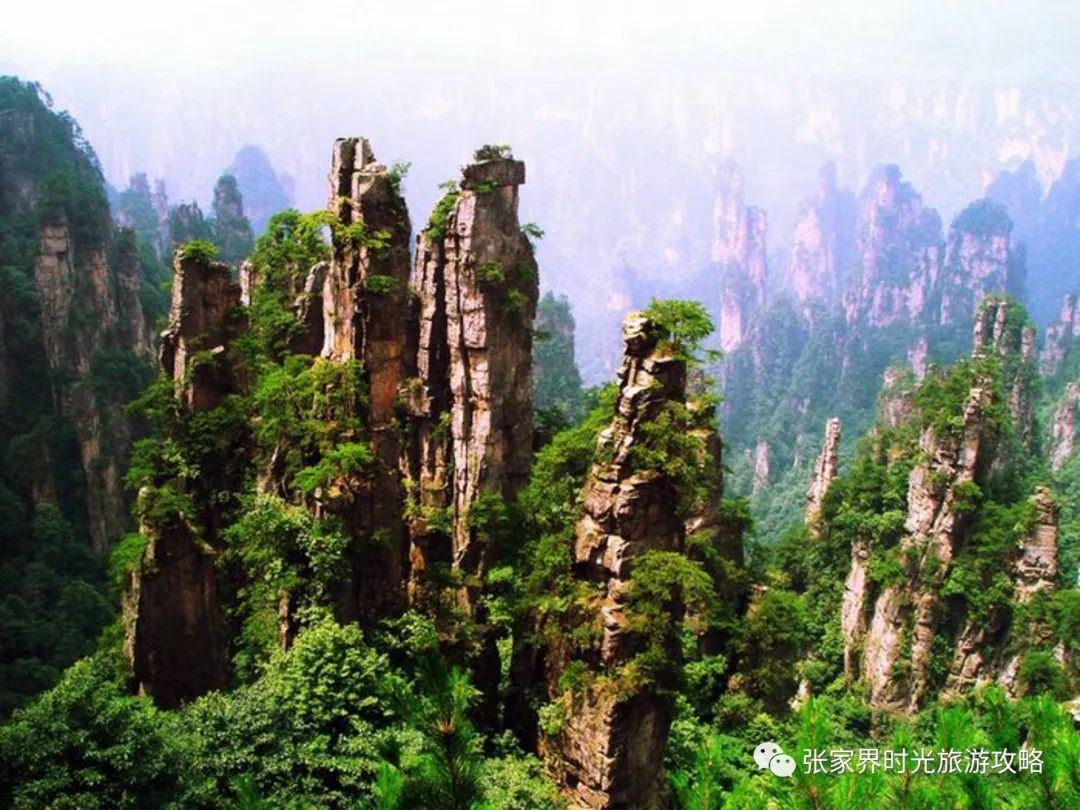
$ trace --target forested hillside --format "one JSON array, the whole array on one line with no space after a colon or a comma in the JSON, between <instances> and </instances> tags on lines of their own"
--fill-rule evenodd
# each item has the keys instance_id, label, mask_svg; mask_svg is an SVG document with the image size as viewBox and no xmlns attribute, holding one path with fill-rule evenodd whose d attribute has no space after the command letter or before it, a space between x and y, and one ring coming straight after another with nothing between
<instances>
[{"instance_id":1,"label":"forested hillside","mask_svg":"<svg viewBox=\"0 0 1080 810\"><path fill-rule=\"evenodd\" d=\"M527 168L507 144L482 144L422 220L405 205L406 164L382 164L365 137L339 138L332 147L325 209L278 211L254 234L236 176L221 176L209 217L192 201L173 206L139 174L110 208L92 152L69 117L52 111L42 90L9 78L0 83L0 682L0 805L18 807L641 808L1080 807L1080 474L1075 451L1080 382L1080 310L1074 296L1042 337L1024 309L1026 266L1004 207L980 199L957 216L948 231L894 167L882 167L856 202L826 182L809 220L844 232L801 233L803 280L790 295L765 294L764 213L734 205L721 255L720 302L664 297L624 316L619 371L607 385L584 389L575 361L576 314L566 299L547 292L535 249L545 231L518 215Z\"/></svg>"}]
</instances>

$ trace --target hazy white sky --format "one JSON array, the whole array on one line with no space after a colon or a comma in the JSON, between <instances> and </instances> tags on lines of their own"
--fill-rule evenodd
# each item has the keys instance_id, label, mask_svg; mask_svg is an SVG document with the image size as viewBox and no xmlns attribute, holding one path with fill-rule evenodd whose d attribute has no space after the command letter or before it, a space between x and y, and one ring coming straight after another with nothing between
<instances>
[{"instance_id":1,"label":"hazy white sky","mask_svg":"<svg viewBox=\"0 0 1080 810\"><path fill-rule=\"evenodd\" d=\"M730 57L780 63L792 69L856 69L886 73L955 68L971 71L1024 68L1052 74L1063 69L1080 46L1080 4L1069 0L746 0L588 2L584 0L389 1L207 0L149 3L144 0L57 0L47 3L10 0L0 34L0 64L28 73L77 64L106 64L259 68L268 65L352 65L372 55L396 57L413 69L485 62L493 55L519 63L555 63L566 60L616 68L637 63L669 65Z\"/></svg>"}]
</instances>

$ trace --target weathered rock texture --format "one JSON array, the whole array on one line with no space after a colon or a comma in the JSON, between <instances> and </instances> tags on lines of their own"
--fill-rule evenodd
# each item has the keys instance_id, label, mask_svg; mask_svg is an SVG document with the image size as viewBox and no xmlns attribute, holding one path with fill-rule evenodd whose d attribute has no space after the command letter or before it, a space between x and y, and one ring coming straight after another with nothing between
<instances>
[{"instance_id":1,"label":"weathered rock texture","mask_svg":"<svg viewBox=\"0 0 1080 810\"><path fill-rule=\"evenodd\" d=\"M150 696L160 705L173 707L226 684L228 670L225 628L213 566L219 539L212 505L193 500L196 514L185 516L178 510L163 511L150 492L139 494L140 532L148 541L139 565L128 574L124 598L125 648L136 692ZM242 331L246 321L239 310L240 290L226 266L178 251L175 258L169 328L162 334L161 361L164 372L173 381L175 394L185 412L192 413L213 409L239 388L228 357L228 346Z\"/></svg>"},{"instance_id":2,"label":"weathered rock texture","mask_svg":"<svg viewBox=\"0 0 1080 810\"><path fill-rule=\"evenodd\" d=\"M124 648L130 669L133 689L139 694L150 696L159 706L174 707L213 690L224 688L228 682L227 640L214 569L214 554L199 534L199 530L176 515L169 522L155 525L143 520L138 528L148 541L139 567L128 574L123 605L125 632Z\"/></svg>"},{"instance_id":3,"label":"weathered rock texture","mask_svg":"<svg viewBox=\"0 0 1080 810\"><path fill-rule=\"evenodd\" d=\"M470 510L485 493L510 501L525 483L531 466L531 369L532 329L538 295L537 270L532 248L518 223L518 189L525 179L524 163L501 155L484 158L464 168L460 191L444 203L418 241L412 284L418 299L416 353L402 394L415 420L417 439L407 456L413 510L410 587L417 595L423 588L424 571L434 563L445 563L467 579L481 577L491 566L495 549L481 540L469 518ZM464 598L471 603L474 595L468 588Z\"/></svg>"},{"instance_id":4,"label":"weathered rock texture","mask_svg":"<svg viewBox=\"0 0 1080 810\"><path fill-rule=\"evenodd\" d=\"M834 417L829 419L826 425L824 441L820 453L812 470L806 497L806 523L812 528L817 524L828 488L837 477L839 460L839 448L841 437L841 424L838 418Z\"/></svg>"},{"instance_id":5,"label":"weathered rock texture","mask_svg":"<svg viewBox=\"0 0 1080 810\"><path fill-rule=\"evenodd\" d=\"M625 354L620 372L616 416L598 440L598 460L591 469L583 495L584 513L576 528L573 552L576 576L602 585L597 608L604 624L595 667L612 674L636 654L642 642L628 627L626 592L633 579L634 559L649 551L681 551L684 541L684 526L676 511L677 494L672 481L658 471L637 469L633 448L647 441L647 429L671 402L685 400L686 363L659 349L657 329L642 315L630 315L624 326ZM672 699L649 688L630 691L591 686L573 698L566 723L557 738L543 738L541 748L550 767L576 806L586 808L650 808L662 806L661 764L672 715ZM553 650L548 667L549 694L554 698L562 695L558 683L563 663ZM678 655L677 642L671 652L673 659Z\"/></svg>"},{"instance_id":6,"label":"weathered rock texture","mask_svg":"<svg viewBox=\"0 0 1080 810\"><path fill-rule=\"evenodd\" d=\"M1051 426L1051 440L1049 452L1050 467L1054 470L1060 470L1072 456L1075 449L1076 439L1076 425L1077 409L1080 404L1080 382L1069 382L1055 409Z\"/></svg>"},{"instance_id":7,"label":"weathered rock texture","mask_svg":"<svg viewBox=\"0 0 1080 810\"><path fill-rule=\"evenodd\" d=\"M1051 596L1056 591L1058 572L1058 507L1051 492L1040 486L1031 500L1036 516L1033 528L1021 543L1015 564L1014 581L1014 603L1019 606L1028 605L1038 596ZM1018 696L1021 687L1018 677L1025 651L1036 647L1053 645L1055 634L1054 629L1044 622L1033 620L1025 626L1013 628L1014 654L1008 657L1001 670L999 681L1013 698Z\"/></svg>"},{"instance_id":8,"label":"weathered rock texture","mask_svg":"<svg viewBox=\"0 0 1080 810\"><path fill-rule=\"evenodd\" d=\"M753 456L754 468L752 490L755 495L768 486L770 479L770 446L767 440L763 437L758 439Z\"/></svg>"},{"instance_id":9,"label":"weathered rock texture","mask_svg":"<svg viewBox=\"0 0 1080 810\"><path fill-rule=\"evenodd\" d=\"M878 421L884 428L896 428L910 417L915 411L912 386L901 370L891 367L884 371L882 389L878 404Z\"/></svg>"},{"instance_id":10,"label":"weathered rock texture","mask_svg":"<svg viewBox=\"0 0 1080 810\"><path fill-rule=\"evenodd\" d=\"M1017 697L1021 688L1017 678L1025 652L1040 646L1053 646L1054 630L1042 621L1032 620L1023 625L1008 626L1005 616L995 613L990 616L966 622L958 636L945 690L946 696L955 696L972 687L998 680L1012 697ZM1039 487L1031 500L1034 516L1032 528L1020 543L1014 559L1003 561L1011 570L1014 583L1013 604L1019 607L1030 604L1037 594L1052 595L1056 589L1057 573L1057 527L1058 509L1049 490Z\"/></svg>"},{"instance_id":11,"label":"weathered rock texture","mask_svg":"<svg viewBox=\"0 0 1080 810\"><path fill-rule=\"evenodd\" d=\"M762 311L765 305L767 280L766 239L767 222L765 212L757 207L743 205L742 175L733 163L727 163L720 169L720 181L714 204L711 258L719 267L721 287L719 329L721 348L725 351L732 351L744 342L749 332L754 316Z\"/></svg>"},{"instance_id":12,"label":"weathered rock texture","mask_svg":"<svg viewBox=\"0 0 1080 810\"><path fill-rule=\"evenodd\" d=\"M993 453L992 437L986 435L985 413L992 400L988 379L971 388L965 405L960 429L955 435L937 436L931 426L924 429L919 445L927 460L911 470L908 492L908 514L899 548L906 581L886 587L877 598L864 645L862 672L871 689L870 701L874 706L909 711L917 710L928 685L928 667L940 600L939 591L961 538L965 520L953 507L958 485L972 482L981 474Z\"/></svg>"},{"instance_id":13,"label":"weathered rock texture","mask_svg":"<svg viewBox=\"0 0 1080 810\"><path fill-rule=\"evenodd\" d=\"M1075 294L1069 293L1064 298L1059 319L1049 324L1046 332L1045 343L1039 358L1039 369L1044 376L1052 376L1058 372L1068 350L1080 333L1080 308Z\"/></svg>"},{"instance_id":14,"label":"weathered rock texture","mask_svg":"<svg viewBox=\"0 0 1080 810\"><path fill-rule=\"evenodd\" d=\"M804 304L815 301L832 304L839 300L845 274L853 258L855 231L855 199L852 193L837 186L835 164L830 162L821 168L819 190L816 196L802 205L793 233L788 272L792 290L798 300Z\"/></svg>"},{"instance_id":15,"label":"weathered rock texture","mask_svg":"<svg viewBox=\"0 0 1080 810\"><path fill-rule=\"evenodd\" d=\"M121 242L122 249L111 263L104 236L97 244L79 244L64 220L43 224L34 278L41 307L42 337L50 374L54 403L71 420L76 432L85 480L89 531L96 547L102 551L129 526L121 473L130 439L130 429L122 411L123 403L113 399L107 386L95 386L93 378L104 353L125 351L131 363L148 362L150 353L149 334L138 293L141 271L137 255L132 255L126 236Z\"/></svg>"},{"instance_id":16,"label":"weathered rock texture","mask_svg":"<svg viewBox=\"0 0 1080 810\"><path fill-rule=\"evenodd\" d=\"M1034 402L1036 373L1035 366L1035 327L1020 320L1021 309L1000 295L990 295L980 302L975 317L973 344L973 356L996 354L1002 361L1004 377L1002 381L1006 388L1009 412L1017 438L1024 452L1031 453L1035 448ZM1010 308L1015 308L1015 315L1010 320Z\"/></svg>"},{"instance_id":17,"label":"weathered rock texture","mask_svg":"<svg viewBox=\"0 0 1080 810\"><path fill-rule=\"evenodd\" d=\"M399 390L405 378L409 323L408 313L411 227L405 202L395 181L385 166L377 162L365 138L337 139L331 168L329 209L341 227L335 229L330 267L315 266L296 295L296 310L309 327L301 333L312 346L321 331L321 355L335 362L359 361L368 390L367 438L376 460L366 491L341 503L324 501L319 508L340 514L362 553L356 553L352 581L343 602L344 617L374 619L401 610L405 605L404 580L406 541L403 492L398 471L402 451L395 411ZM321 330L317 301L321 297Z\"/></svg>"},{"instance_id":18,"label":"weathered rock texture","mask_svg":"<svg viewBox=\"0 0 1080 810\"><path fill-rule=\"evenodd\" d=\"M962 327L968 323L981 299L987 294L1006 292L1018 296L1022 294L1026 278L1026 271L1023 250L1012 244L1012 224L1003 207L984 199L973 202L956 217L951 225L946 248L945 271L940 291L941 305L939 319L941 325L958 324Z\"/></svg>"},{"instance_id":19,"label":"weathered rock texture","mask_svg":"<svg viewBox=\"0 0 1080 810\"><path fill-rule=\"evenodd\" d=\"M910 324L921 321L941 272L942 256L941 220L935 210L924 207L921 197L901 176L897 166L884 166L874 172L858 201L857 271L844 296L845 321L883 328L898 323Z\"/></svg>"}]
</instances>

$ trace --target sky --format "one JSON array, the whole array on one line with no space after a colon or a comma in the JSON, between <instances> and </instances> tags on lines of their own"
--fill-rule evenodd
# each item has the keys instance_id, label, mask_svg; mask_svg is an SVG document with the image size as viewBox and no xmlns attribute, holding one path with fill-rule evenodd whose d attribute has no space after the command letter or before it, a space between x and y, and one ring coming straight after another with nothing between
<instances>
[{"instance_id":1,"label":"sky","mask_svg":"<svg viewBox=\"0 0 1080 810\"><path fill-rule=\"evenodd\" d=\"M610 69L642 63L691 65L719 56L780 62L787 67L825 69L910 74L914 71L988 73L1022 67L1048 76L1068 66L1080 42L1080 4L1063 0L935 0L865 0L856 3L837 0L707 0L703 2L583 2L579 0L455 2L361 2L342 0L323 2L210 0L149 4L142 0L107 0L93 3L56 0L47 4L20 2L6 4L0 42L0 59L32 72L60 65L118 64L189 69L352 64L370 52L413 70L484 63L494 54L531 67L565 61Z\"/></svg>"}]
</instances>

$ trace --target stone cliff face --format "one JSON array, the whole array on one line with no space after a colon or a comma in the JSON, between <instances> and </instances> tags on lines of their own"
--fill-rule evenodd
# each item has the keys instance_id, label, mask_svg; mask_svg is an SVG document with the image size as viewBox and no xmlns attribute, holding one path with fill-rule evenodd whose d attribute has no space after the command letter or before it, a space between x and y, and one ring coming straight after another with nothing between
<instances>
[{"instance_id":1,"label":"stone cliff face","mask_svg":"<svg viewBox=\"0 0 1080 810\"><path fill-rule=\"evenodd\" d=\"M464 168L460 190L445 198L418 241L412 285L418 299L416 353L403 394L417 424L417 439L407 458L413 513L410 586L414 592L423 587L423 573L432 563L445 563L465 577L479 577L491 567L494 549L480 538L468 514L481 497L513 498L526 481L531 466L531 371L532 327L538 296L538 276L533 251L517 220L518 189L525 179L525 165L496 151L490 154L480 150L477 161Z\"/></svg>"},{"instance_id":2,"label":"stone cliff face","mask_svg":"<svg viewBox=\"0 0 1080 810\"><path fill-rule=\"evenodd\" d=\"M360 361L369 393L368 436L376 461L369 488L349 505L322 504L332 512L345 507L344 523L367 551L354 567L351 594L345 597L345 616L372 619L400 610L404 605L405 525L404 500L399 471L401 448L395 410L399 390L405 377L408 320L410 222L404 199L386 167L376 161L366 138L347 138L335 142L331 172L329 209L341 227L333 238L332 258L321 289L322 317L322 356L336 362ZM317 336L319 326L313 290L323 270L315 267L296 300L302 319L307 308ZM383 540L374 542L376 531Z\"/></svg>"},{"instance_id":3,"label":"stone cliff face","mask_svg":"<svg viewBox=\"0 0 1080 810\"><path fill-rule=\"evenodd\" d=\"M1040 486L1031 500L1036 516L1032 529L1022 541L1014 567L1014 599L1017 606L1029 605L1037 596L1050 597L1056 591L1058 572L1058 507L1051 492ZM1018 678L1025 651L1043 645L1051 646L1055 637L1054 630L1044 621L1036 619L1026 625L1013 628L1016 652L1007 658L1000 672L999 681L1012 697L1017 697L1022 689Z\"/></svg>"},{"instance_id":4,"label":"stone cliff face","mask_svg":"<svg viewBox=\"0 0 1080 810\"><path fill-rule=\"evenodd\" d=\"M92 383L104 353L126 351L129 364L149 361L150 341L138 294L141 270L137 256L125 249L111 261L104 242L94 245L79 244L65 220L42 225L35 277L42 318L42 339L52 381L53 400L71 421L76 431L85 481L90 534L98 550L103 550L129 526L121 473L131 434L122 409L124 403L112 399L108 390Z\"/></svg>"},{"instance_id":5,"label":"stone cliff face","mask_svg":"<svg viewBox=\"0 0 1080 810\"><path fill-rule=\"evenodd\" d=\"M829 419L826 425L824 440L821 451L812 470L806 498L806 523L812 527L817 523L828 488L837 477L839 446L841 438L841 424L838 418L833 417Z\"/></svg>"},{"instance_id":6,"label":"stone cliff face","mask_svg":"<svg viewBox=\"0 0 1080 810\"><path fill-rule=\"evenodd\" d=\"M4 103L12 106L0 110L0 221L8 238L0 253L0 263L12 274L0 301L0 417L10 435L0 436L0 455L7 456L8 442L24 435L35 447L35 469L26 471L31 502L54 501L56 492L73 489L79 493L64 511L85 512L85 524L92 544L101 552L130 526L121 480L131 432L123 411L125 393L112 374L122 364L129 373L149 369L152 359L148 329L139 294L142 271L128 231L113 232L101 177L93 152L81 141L71 122L53 113L40 90L9 77L4 80ZM53 438L71 425L81 470L57 469L32 426L35 420L51 415L60 419L48 429ZM18 293L23 280L34 292ZM66 191L58 194L55 181Z\"/></svg>"},{"instance_id":7,"label":"stone cliff face","mask_svg":"<svg viewBox=\"0 0 1080 810\"><path fill-rule=\"evenodd\" d=\"M857 271L844 296L844 315L849 324L860 323L874 327L884 327L899 323L913 323L921 320L941 271L942 255L941 220L935 210L924 207L921 196L902 178L897 166L883 166L873 173L858 200Z\"/></svg>"},{"instance_id":8,"label":"stone cliff face","mask_svg":"<svg viewBox=\"0 0 1080 810\"><path fill-rule=\"evenodd\" d=\"M1055 409L1051 426L1050 465L1054 471L1060 470L1072 456L1075 449L1076 439L1076 421L1077 409L1080 404L1080 382L1069 382Z\"/></svg>"},{"instance_id":9,"label":"stone cliff face","mask_svg":"<svg viewBox=\"0 0 1080 810\"><path fill-rule=\"evenodd\" d=\"M1006 292L1018 296L1022 295L1026 278L1023 250L1012 244L1012 224L1003 207L985 199L973 202L956 217L951 226L947 243L944 275L942 283L939 323L946 326L950 324L967 325L976 305L987 293Z\"/></svg>"},{"instance_id":10,"label":"stone cliff face","mask_svg":"<svg viewBox=\"0 0 1080 810\"><path fill-rule=\"evenodd\" d=\"M973 686L988 683L996 678L1012 697L1019 696L1018 674L1026 650L1043 645L1052 645L1055 633L1045 622L1035 619L1024 625L1019 624L1014 613L1014 625L1007 628L1004 616L995 614L986 619L966 622L958 637L945 688L945 695L954 696ZM1056 590L1057 574L1057 537L1058 509L1050 491L1040 486L1030 501L1035 516L1031 529L1021 541L1014 558L1006 562L1014 582L1013 604L1018 607L1030 604L1038 593L1049 597ZM988 653L994 648L1013 651L1008 655Z\"/></svg>"},{"instance_id":11,"label":"stone cliff face","mask_svg":"<svg viewBox=\"0 0 1080 810\"><path fill-rule=\"evenodd\" d=\"M1062 305L1059 319L1051 323L1047 328L1044 346L1039 358L1039 370L1045 377L1057 374L1068 350L1080 334L1080 306L1074 293L1065 295Z\"/></svg>"},{"instance_id":12,"label":"stone cliff face","mask_svg":"<svg viewBox=\"0 0 1080 810\"><path fill-rule=\"evenodd\" d=\"M905 711L917 710L928 686L929 659L940 602L939 592L964 530L964 517L954 507L958 486L971 483L982 473L992 454L992 438L985 433L985 414L992 396L987 379L970 388L958 433L939 437L930 425L923 432L918 446L927 459L911 471L908 489L908 511L899 550L906 580L886 587L877 598L864 643L862 672L871 689L871 705Z\"/></svg>"},{"instance_id":13,"label":"stone cliff face","mask_svg":"<svg viewBox=\"0 0 1080 810\"><path fill-rule=\"evenodd\" d=\"M634 447L646 442L648 427L670 403L685 399L686 364L658 347L658 334L652 322L640 315L630 315L624 326L625 353L619 376L619 392L614 420L598 441L598 461L593 465L583 494L584 514L576 526L573 553L576 576L602 585L597 609L604 622L596 667L610 673L630 661L642 642L630 628L625 594L633 581L634 561L647 551L681 551L684 540L684 527L674 508L677 498L672 481L658 471L639 471L633 460ZM541 749L575 806L589 808L650 808L662 806L661 762L672 715L671 699L648 689L626 691L594 685L575 696L560 734L542 739ZM561 666L556 650L549 661L548 683L551 696L558 697ZM677 643L670 655L677 656Z\"/></svg>"},{"instance_id":14,"label":"stone cliff face","mask_svg":"<svg viewBox=\"0 0 1080 810\"><path fill-rule=\"evenodd\" d=\"M226 684L228 669L225 625L213 566L219 543L213 505L193 499L193 514L170 508L163 513L148 491L139 496L140 532L148 541L139 565L128 574L124 600L125 648L136 692L150 696L160 705L173 707ZM227 357L229 344L244 330L244 318L239 310L240 290L225 265L178 251L175 258L169 328L161 335L161 363L183 411L190 414L213 409L240 386Z\"/></svg>"},{"instance_id":15,"label":"stone cliff face","mask_svg":"<svg viewBox=\"0 0 1080 810\"><path fill-rule=\"evenodd\" d=\"M837 186L835 164L830 162L821 169L818 196L802 204L793 233L788 269L789 279L796 298L805 305L816 300L830 306L838 301L845 277L853 258L855 231L855 201L852 193Z\"/></svg>"},{"instance_id":16,"label":"stone cliff face","mask_svg":"<svg viewBox=\"0 0 1080 810\"><path fill-rule=\"evenodd\" d=\"M1007 391L1009 412L1016 434L1024 451L1031 454L1035 449L1035 416L1034 409L1036 371L1035 366L1035 327L1030 325L1010 323L1009 312L1011 306L1009 300L1000 296L990 295L981 302L976 313L973 342L973 356L996 354L1002 361L1006 376L1003 380Z\"/></svg>"},{"instance_id":17,"label":"stone cliff face","mask_svg":"<svg viewBox=\"0 0 1080 810\"><path fill-rule=\"evenodd\" d=\"M237 318L240 301L240 288L232 279L228 266L178 251L175 258L169 326L161 335L160 361L165 374L173 380L177 396L189 411L209 410L219 404L226 394L237 391L236 381L232 379L232 371L224 356L228 345L238 332Z\"/></svg>"},{"instance_id":18,"label":"stone cliff face","mask_svg":"<svg viewBox=\"0 0 1080 810\"><path fill-rule=\"evenodd\" d=\"M742 177L737 167L729 163L722 169L719 189L714 202L712 260L719 268L721 286L719 328L721 348L725 351L732 351L743 343L749 334L754 316L765 308L767 281L766 240L767 221L763 209L743 206Z\"/></svg>"}]
</instances>

